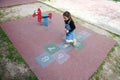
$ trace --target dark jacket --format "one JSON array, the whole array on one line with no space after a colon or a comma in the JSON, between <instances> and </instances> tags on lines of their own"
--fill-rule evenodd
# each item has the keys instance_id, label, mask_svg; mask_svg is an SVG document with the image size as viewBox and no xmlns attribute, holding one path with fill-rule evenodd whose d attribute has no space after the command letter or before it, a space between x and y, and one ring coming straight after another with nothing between
<instances>
[{"instance_id":1,"label":"dark jacket","mask_svg":"<svg viewBox=\"0 0 120 80\"><path fill-rule=\"evenodd\" d=\"M71 29L70 28L69 33L73 31L73 29L74 31L76 27L73 20L71 19L68 20L63 22L65 22L65 24L68 24L68 21L71 20L69 24L69 25Z\"/></svg>"}]
</instances>

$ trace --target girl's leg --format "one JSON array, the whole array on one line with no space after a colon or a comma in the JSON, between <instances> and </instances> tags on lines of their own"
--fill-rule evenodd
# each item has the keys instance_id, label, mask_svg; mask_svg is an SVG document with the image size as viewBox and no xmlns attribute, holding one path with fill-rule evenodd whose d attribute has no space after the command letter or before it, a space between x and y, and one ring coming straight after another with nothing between
<instances>
[{"instance_id":1,"label":"girl's leg","mask_svg":"<svg viewBox=\"0 0 120 80\"><path fill-rule=\"evenodd\" d=\"M66 44L64 45L64 49L65 48L69 47L71 43L72 43L74 47L76 46L77 42L77 40L75 39L71 40L66 40Z\"/></svg>"},{"instance_id":2,"label":"girl's leg","mask_svg":"<svg viewBox=\"0 0 120 80\"><path fill-rule=\"evenodd\" d=\"M70 32L72 33L66 34L66 44L64 45L64 49L65 48L69 47L71 43L72 43L75 48L77 42L75 38L74 37L75 33L74 35L74 32Z\"/></svg>"},{"instance_id":3,"label":"girl's leg","mask_svg":"<svg viewBox=\"0 0 120 80\"><path fill-rule=\"evenodd\" d=\"M70 46L70 43L66 43L64 46L64 48L66 48Z\"/></svg>"},{"instance_id":4,"label":"girl's leg","mask_svg":"<svg viewBox=\"0 0 120 80\"><path fill-rule=\"evenodd\" d=\"M77 41L74 37L73 42L73 46L75 47L77 43Z\"/></svg>"},{"instance_id":5,"label":"girl's leg","mask_svg":"<svg viewBox=\"0 0 120 80\"><path fill-rule=\"evenodd\" d=\"M76 41L75 36L74 30L72 33L71 31L70 38L72 41L73 46L75 47L77 43L77 39Z\"/></svg>"},{"instance_id":6,"label":"girl's leg","mask_svg":"<svg viewBox=\"0 0 120 80\"><path fill-rule=\"evenodd\" d=\"M66 44L64 45L64 49L65 48L69 47L72 42L73 44L73 40L66 40Z\"/></svg>"}]
</instances>

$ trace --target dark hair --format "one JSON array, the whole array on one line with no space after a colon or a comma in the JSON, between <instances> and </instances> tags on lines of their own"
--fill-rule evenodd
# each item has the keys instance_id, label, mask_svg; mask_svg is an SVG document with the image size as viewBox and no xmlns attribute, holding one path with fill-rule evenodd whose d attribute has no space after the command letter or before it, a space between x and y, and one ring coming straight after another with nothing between
<instances>
[{"instance_id":1,"label":"dark hair","mask_svg":"<svg viewBox=\"0 0 120 80\"><path fill-rule=\"evenodd\" d=\"M66 10L63 14L63 16L65 16L70 19L71 19L71 13L67 11Z\"/></svg>"}]
</instances>

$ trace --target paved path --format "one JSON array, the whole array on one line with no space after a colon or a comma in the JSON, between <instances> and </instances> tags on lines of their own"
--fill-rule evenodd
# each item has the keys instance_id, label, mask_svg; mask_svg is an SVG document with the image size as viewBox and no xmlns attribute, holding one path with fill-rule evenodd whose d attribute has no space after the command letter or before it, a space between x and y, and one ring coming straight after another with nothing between
<instances>
[{"instance_id":1,"label":"paved path","mask_svg":"<svg viewBox=\"0 0 120 80\"><path fill-rule=\"evenodd\" d=\"M66 11L67 10L71 12L72 14L73 15L79 18L88 22L89 23L95 24L95 25L107 30L120 35L120 3L117 3L113 1L103 0L74 0L76 1L72 0L52 0L51 2L42 0L39 0L54 7L59 9L63 11Z\"/></svg>"}]
</instances>

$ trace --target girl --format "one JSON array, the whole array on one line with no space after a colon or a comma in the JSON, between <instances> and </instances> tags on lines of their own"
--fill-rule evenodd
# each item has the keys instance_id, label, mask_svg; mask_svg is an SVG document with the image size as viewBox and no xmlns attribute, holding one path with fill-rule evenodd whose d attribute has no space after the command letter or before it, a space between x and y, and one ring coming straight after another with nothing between
<instances>
[{"instance_id":1,"label":"girl","mask_svg":"<svg viewBox=\"0 0 120 80\"><path fill-rule=\"evenodd\" d=\"M74 31L76 27L72 18L71 19L71 15L70 12L66 11L63 13L64 23L65 21L65 25L66 39L66 45L65 43L64 48L68 47L69 45L70 47L70 43L73 43L73 46L76 46L76 39L74 38L75 34Z\"/></svg>"}]
</instances>

